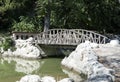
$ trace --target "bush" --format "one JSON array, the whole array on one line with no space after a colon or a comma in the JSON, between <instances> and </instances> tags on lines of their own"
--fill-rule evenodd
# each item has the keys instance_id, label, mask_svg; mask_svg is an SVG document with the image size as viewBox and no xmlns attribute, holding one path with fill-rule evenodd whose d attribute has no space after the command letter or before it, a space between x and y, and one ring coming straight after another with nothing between
<instances>
[{"instance_id":1,"label":"bush","mask_svg":"<svg viewBox=\"0 0 120 82\"><path fill-rule=\"evenodd\" d=\"M12 28L14 31L23 32L33 32L34 31L34 27L35 27L33 23L32 22L28 22L28 18L26 18L22 16L20 18L20 22L16 22L15 20Z\"/></svg>"},{"instance_id":2,"label":"bush","mask_svg":"<svg viewBox=\"0 0 120 82\"><path fill-rule=\"evenodd\" d=\"M7 38L6 36L5 41L4 40L0 46L1 47L3 47L3 50L6 51L9 49L13 50L11 51L15 50L14 43L12 39L8 37Z\"/></svg>"},{"instance_id":3,"label":"bush","mask_svg":"<svg viewBox=\"0 0 120 82\"><path fill-rule=\"evenodd\" d=\"M31 18L23 16L21 16L19 17L20 21L19 22L15 21L14 22L12 26L12 31L23 32L41 32L41 26L42 25L38 24L39 19L38 21L36 18Z\"/></svg>"}]
</instances>

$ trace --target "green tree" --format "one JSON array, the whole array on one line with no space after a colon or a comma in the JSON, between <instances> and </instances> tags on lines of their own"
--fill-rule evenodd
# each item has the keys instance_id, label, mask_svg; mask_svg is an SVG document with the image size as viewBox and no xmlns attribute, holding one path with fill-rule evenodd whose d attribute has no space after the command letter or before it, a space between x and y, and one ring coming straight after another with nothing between
<instances>
[{"instance_id":1,"label":"green tree","mask_svg":"<svg viewBox=\"0 0 120 82\"><path fill-rule=\"evenodd\" d=\"M7 29L11 28L12 24L13 26L14 21L20 22L18 21L20 21L19 17L22 16L30 16L31 15L32 17L33 12L31 11L33 7L31 7L35 5L34 4L35 0L0 0L0 17L1 21L0 19L1 24L2 25L0 25L2 29Z\"/></svg>"},{"instance_id":2,"label":"green tree","mask_svg":"<svg viewBox=\"0 0 120 82\"><path fill-rule=\"evenodd\" d=\"M38 17L43 18L44 20L44 25L45 23L44 27L46 30L46 26L48 29L50 25L52 29L53 28L76 28L82 26L84 26L85 25L83 21L87 18L83 19L83 17L86 17L83 14L84 10L83 7L84 9L83 3L79 3L83 1L75 0L47 0L41 1L43 0L38 0L36 5L36 9Z\"/></svg>"},{"instance_id":3,"label":"green tree","mask_svg":"<svg viewBox=\"0 0 120 82\"><path fill-rule=\"evenodd\" d=\"M31 19L28 17L21 16L19 17L20 21L21 22L16 22L15 20L12 27L12 31L23 32L41 32L41 24L40 26L38 22L36 22L36 18L31 18Z\"/></svg>"},{"instance_id":4,"label":"green tree","mask_svg":"<svg viewBox=\"0 0 120 82\"><path fill-rule=\"evenodd\" d=\"M34 30L32 31L38 31L36 30L34 29L40 29L39 31L44 30L44 31L50 28L80 28L98 31L102 33L106 32L113 33L119 33L120 29L120 5L119 0L78 0L0 0L0 21L1 23L0 27L3 28L7 28L13 26L17 25L16 27L23 24L25 30L25 28L30 28ZM20 18L22 15L25 19L20 20ZM26 27L30 25L32 26L28 27ZM26 19L27 17L27 21Z\"/></svg>"},{"instance_id":5,"label":"green tree","mask_svg":"<svg viewBox=\"0 0 120 82\"><path fill-rule=\"evenodd\" d=\"M84 3L85 9L87 13L90 20L89 25L90 28L95 30L103 32L105 31L114 33L117 32L118 29L120 32L119 26L120 28L120 24L117 23L120 22L120 3L119 5L118 0L97 0L99 1L93 0L84 0Z\"/></svg>"}]
</instances>

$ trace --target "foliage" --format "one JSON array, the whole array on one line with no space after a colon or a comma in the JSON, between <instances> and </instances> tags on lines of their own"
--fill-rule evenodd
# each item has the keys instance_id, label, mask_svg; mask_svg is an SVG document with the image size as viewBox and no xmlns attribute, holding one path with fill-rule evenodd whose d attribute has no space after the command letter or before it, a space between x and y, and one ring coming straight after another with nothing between
<instances>
[{"instance_id":1,"label":"foliage","mask_svg":"<svg viewBox=\"0 0 120 82\"><path fill-rule=\"evenodd\" d=\"M27 16L27 14L32 15L30 13L33 13L31 12L30 11L32 10L32 7L30 6L34 6L30 4L34 4L33 3L34 0L29 1L31 0L0 0L0 17L1 21L0 19L1 25L0 26L1 30L4 29L11 29L12 24L13 26L14 21L18 21L17 22L19 21L19 17L22 16ZM28 12L29 12L30 12L29 14Z\"/></svg>"},{"instance_id":2,"label":"foliage","mask_svg":"<svg viewBox=\"0 0 120 82\"><path fill-rule=\"evenodd\" d=\"M7 51L8 49L15 50L15 48L13 44L13 40L10 38L6 37L5 39L0 46L1 47L3 47L3 50Z\"/></svg>"},{"instance_id":3,"label":"foliage","mask_svg":"<svg viewBox=\"0 0 120 82\"><path fill-rule=\"evenodd\" d=\"M35 29L32 28L34 28L34 24L32 23L30 22L32 21L28 22L28 18L22 17L21 15L20 20L21 21L17 23L16 21L14 22L13 27L12 26L13 31L26 32L28 31L31 32Z\"/></svg>"},{"instance_id":4,"label":"foliage","mask_svg":"<svg viewBox=\"0 0 120 82\"><path fill-rule=\"evenodd\" d=\"M41 26L39 25L37 25L36 20L37 19L32 19L31 21L28 17L20 16L19 19L20 17L20 22L16 22L16 20L13 24L12 30L14 31L21 32L40 32L41 30ZM36 29L35 24L37 26L38 26ZM33 22L33 20L34 20L34 21Z\"/></svg>"},{"instance_id":5,"label":"foliage","mask_svg":"<svg viewBox=\"0 0 120 82\"><path fill-rule=\"evenodd\" d=\"M19 29L25 29L23 30L26 31L34 31L36 32L39 28L39 32L42 31L45 25L45 17L48 16L48 24L50 24L50 28L80 28L98 31L102 33L108 32L111 33L119 33L120 31L120 4L119 0L78 0L0 0L0 21L1 23L0 28L11 28L11 27L15 29L19 28L18 32L19 30L22 31L24 31L22 30ZM25 19L21 19L21 16L25 17L23 18Z\"/></svg>"},{"instance_id":6,"label":"foliage","mask_svg":"<svg viewBox=\"0 0 120 82\"><path fill-rule=\"evenodd\" d=\"M98 0L100 1L92 0L94 1L88 0L84 0L85 11L86 11L89 18L89 27L93 27L91 28L98 31L104 31L106 30L108 32L115 32L119 31L118 32L120 31L119 26L120 28L120 24L118 24L118 20L120 23L120 2L119 4L118 0Z\"/></svg>"},{"instance_id":7,"label":"foliage","mask_svg":"<svg viewBox=\"0 0 120 82\"><path fill-rule=\"evenodd\" d=\"M120 22L120 6L118 0L113 1L109 0L98 0L100 1L92 0L93 1L89 0L47 0L41 1L43 0L38 0L37 3L37 8L36 6L37 13L39 17L44 17L46 12L48 8L51 10L50 17L50 23L51 27L49 28L80 28L94 30L104 33L105 32L115 33L118 32L119 34L120 28L119 30L120 24L117 22ZM49 3L48 5L48 1L50 1Z\"/></svg>"}]
</instances>

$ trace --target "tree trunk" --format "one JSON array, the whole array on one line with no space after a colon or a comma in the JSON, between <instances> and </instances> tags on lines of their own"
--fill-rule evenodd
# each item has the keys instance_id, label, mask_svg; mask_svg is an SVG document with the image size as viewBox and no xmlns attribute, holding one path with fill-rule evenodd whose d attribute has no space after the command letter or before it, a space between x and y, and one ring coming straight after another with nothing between
<instances>
[{"instance_id":1,"label":"tree trunk","mask_svg":"<svg viewBox=\"0 0 120 82\"><path fill-rule=\"evenodd\" d=\"M50 27L50 17L51 11L49 5L46 12L44 19L44 32L46 32ZM48 6L49 4L50 4L49 2Z\"/></svg>"}]
</instances>

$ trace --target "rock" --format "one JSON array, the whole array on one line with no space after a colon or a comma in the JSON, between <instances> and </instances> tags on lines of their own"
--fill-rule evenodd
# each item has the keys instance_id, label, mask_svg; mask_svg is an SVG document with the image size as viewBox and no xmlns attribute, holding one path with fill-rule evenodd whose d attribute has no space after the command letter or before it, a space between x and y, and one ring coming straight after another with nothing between
<instances>
[{"instance_id":1,"label":"rock","mask_svg":"<svg viewBox=\"0 0 120 82\"><path fill-rule=\"evenodd\" d=\"M111 40L110 43L112 46L118 46L119 44L119 40Z\"/></svg>"},{"instance_id":2,"label":"rock","mask_svg":"<svg viewBox=\"0 0 120 82\"><path fill-rule=\"evenodd\" d=\"M23 77L19 80L21 81L15 81L18 82L56 82L58 81L56 81L54 77L49 76L45 76L41 78L37 75L27 75ZM74 82L74 80L70 78L65 78L59 81L57 82L69 82Z\"/></svg>"},{"instance_id":3,"label":"rock","mask_svg":"<svg viewBox=\"0 0 120 82\"><path fill-rule=\"evenodd\" d=\"M99 82L110 82L108 81L113 82L115 80L114 75L114 70L112 69L106 68L103 64L98 61L98 55L97 55L95 51L94 53L94 47L95 49L99 47L98 46L99 45L95 44L97 46L92 46L94 45L92 44L91 43L87 41L87 42L79 44L75 50L75 51L72 52L69 56L64 58L61 63L63 65L66 67L67 67L76 71L79 73L83 73L89 76L87 77L90 79L87 79L91 82L94 81L92 82L97 82L98 78L99 80ZM107 77L102 77L103 75ZM110 77L112 79L109 79ZM109 78L108 77L109 75Z\"/></svg>"},{"instance_id":4,"label":"rock","mask_svg":"<svg viewBox=\"0 0 120 82\"><path fill-rule=\"evenodd\" d=\"M65 78L59 81L57 82L74 82L74 80L70 78Z\"/></svg>"},{"instance_id":5,"label":"rock","mask_svg":"<svg viewBox=\"0 0 120 82\"><path fill-rule=\"evenodd\" d=\"M96 43L92 43L90 44L92 48L99 48L99 45Z\"/></svg>"},{"instance_id":6,"label":"rock","mask_svg":"<svg viewBox=\"0 0 120 82\"><path fill-rule=\"evenodd\" d=\"M55 81L54 77L49 76L45 76L41 78L43 79L40 81L45 82L56 82L56 79Z\"/></svg>"},{"instance_id":7,"label":"rock","mask_svg":"<svg viewBox=\"0 0 120 82\"><path fill-rule=\"evenodd\" d=\"M0 53L3 53L4 51L3 47L0 47Z\"/></svg>"},{"instance_id":8,"label":"rock","mask_svg":"<svg viewBox=\"0 0 120 82\"><path fill-rule=\"evenodd\" d=\"M111 77L112 76L106 75L95 75L97 76L90 77L88 78L88 82L114 82Z\"/></svg>"},{"instance_id":9,"label":"rock","mask_svg":"<svg viewBox=\"0 0 120 82\"><path fill-rule=\"evenodd\" d=\"M26 40L23 40L19 39L15 40L16 46L15 44L16 50L12 52L9 50L4 52L3 55L4 56L12 56L16 57L29 58L40 58L41 57L41 53L39 49L34 45L33 46L34 39L31 37Z\"/></svg>"},{"instance_id":10,"label":"rock","mask_svg":"<svg viewBox=\"0 0 120 82\"><path fill-rule=\"evenodd\" d=\"M8 49L8 51L3 51L2 57L3 56L13 56L13 51L12 53L11 49Z\"/></svg>"},{"instance_id":11,"label":"rock","mask_svg":"<svg viewBox=\"0 0 120 82\"><path fill-rule=\"evenodd\" d=\"M23 77L22 77L19 82L41 82L41 78L37 75L27 75Z\"/></svg>"},{"instance_id":12,"label":"rock","mask_svg":"<svg viewBox=\"0 0 120 82\"><path fill-rule=\"evenodd\" d=\"M34 39L31 37L30 36L27 40L27 42L31 44L32 43L34 42Z\"/></svg>"},{"instance_id":13,"label":"rock","mask_svg":"<svg viewBox=\"0 0 120 82\"><path fill-rule=\"evenodd\" d=\"M27 75L23 77L19 80L21 81L15 81L18 82L56 82L58 81L56 81L54 77L49 76L45 76L41 78L37 75ZM57 82L69 82L74 82L74 80L69 78L65 78L59 81Z\"/></svg>"}]
</instances>

